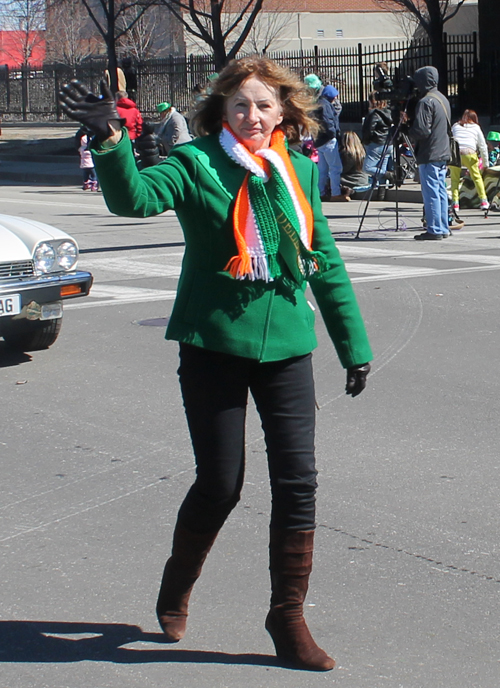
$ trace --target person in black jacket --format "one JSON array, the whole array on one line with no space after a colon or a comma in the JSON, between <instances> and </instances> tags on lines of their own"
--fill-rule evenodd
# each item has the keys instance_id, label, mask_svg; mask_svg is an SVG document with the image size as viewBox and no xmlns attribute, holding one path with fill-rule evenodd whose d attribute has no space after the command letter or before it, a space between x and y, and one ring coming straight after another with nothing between
<instances>
[{"instance_id":1,"label":"person in black jacket","mask_svg":"<svg viewBox=\"0 0 500 688\"><path fill-rule=\"evenodd\" d=\"M314 143L318 153L319 188L321 199L325 201L350 201L350 196L346 194L341 194L340 180L342 169L342 163L340 158L338 142L337 138L340 134L339 116L335 104L335 100L338 96L338 89L328 84L323 90L318 100L318 108L314 115L320 124L319 133ZM327 194L328 180L330 184L330 194Z\"/></svg>"},{"instance_id":2,"label":"person in black jacket","mask_svg":"<svg viewBox=\"0 0 500 688\"><path fill-rule=\"evenodd\" d=\"M138 169L143 169L157 165L160 161L159 149L157 136L154 131L154 123L150 121L144 121L141 134L136 140L135 145L136 151L139 155L138 164Z\"/></svg>"},{"instance_id":3,"label":"person in black jacket","mask_svg":"<svg viewBox=\"0 0 500 688\"><path fill-rule=\"evenodd\" d=\"M393 123L391 112L386 101L377 99L377 94L375 91L369 94L369 112L363 123L362 130L362 141L366 150L366 155L363 168L366 173L376 177L376 186L378 186L384 181L388 163L392 155L392 146L388 146L384 152L384 147L391 127Z\"/></svg>"},{"instance_id":4,"label":"person in black jacket","mask_svg":"<svg viewBox=\"0 0 500 688\"><path fill-rule=\"evenodd\" d=\"M128 94L129 98L135 102L137 101L137 94L138 86L137 73L135 67L133 67L131 57L125 57L122 61L122 69L125 77L126 83L126 90Z\"/></svg>"}]
</instances>

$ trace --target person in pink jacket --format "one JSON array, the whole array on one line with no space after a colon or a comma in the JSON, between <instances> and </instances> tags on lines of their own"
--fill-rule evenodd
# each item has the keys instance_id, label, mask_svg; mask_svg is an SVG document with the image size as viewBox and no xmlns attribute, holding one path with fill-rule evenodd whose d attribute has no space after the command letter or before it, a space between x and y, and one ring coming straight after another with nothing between
<instances>
[{"instance_id":1,"label":"person in pink jacket","mask_svg":"<svg viewBox=\"0 0 500 688\"><path fill-rule=\"evenodd\" d=\"M78 150L80 157L80 167L83 173L83 184L82 189L84 190L99 191L99 186L98 181L91 152L88 148L88 145L92 136L92 132L88 129L82 128L79 133L81 132L80 143Z\"/></svg>"}]
</instances>

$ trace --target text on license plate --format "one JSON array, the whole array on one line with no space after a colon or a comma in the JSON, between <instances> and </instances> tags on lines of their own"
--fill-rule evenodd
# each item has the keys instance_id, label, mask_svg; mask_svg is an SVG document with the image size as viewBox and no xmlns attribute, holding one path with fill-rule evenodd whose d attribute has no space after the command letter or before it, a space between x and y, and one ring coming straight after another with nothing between
<instances>
[{"instance_id":1,"label":"text on license plate","mask_svg":"<svg viewBox=\"0 0 500 688\"><path fill-rule=\"evenodd\" d=\"M21 312L21 298L20 294L11 294L13 295L4 296L0 295L0 317L5 316L10 316L18 314Z\"/></svg>"}]
</instances>

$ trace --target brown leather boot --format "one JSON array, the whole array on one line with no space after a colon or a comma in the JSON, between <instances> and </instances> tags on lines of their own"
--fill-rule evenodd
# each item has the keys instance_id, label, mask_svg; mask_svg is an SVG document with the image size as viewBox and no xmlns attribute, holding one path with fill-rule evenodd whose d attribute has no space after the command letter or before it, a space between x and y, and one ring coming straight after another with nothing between
<instances>
[{"instance_id":1,"label":"brown leather boot","mask_svg":"<svg viewBox=\"0 0 500 688\"><path fill-rule=\"evenodd\" d=\"M335 662L314 641L303 617L303 605L308 588L309 577L312 567L314 531L271 530L270 551L270 566L272 591L271 606L265 625L274 643L278 657L298 668L316 671L327 671L334 668Z\"/></svg>"},{"instance_id":2,"label":"brown leather boot","mask_svg":"<svg viewBox=\"0 0 500 688\"><path fill-rule=\"evenodd\" d=\"M189 530L177 523L174 532L171 558L166 561L156 608L158 620L169 642L178 642L185 634L188 612L188 602L194 584L200 575L203 564L216 538L218 531L207 533L196 533Z\"/></svg>"}]
</instances>

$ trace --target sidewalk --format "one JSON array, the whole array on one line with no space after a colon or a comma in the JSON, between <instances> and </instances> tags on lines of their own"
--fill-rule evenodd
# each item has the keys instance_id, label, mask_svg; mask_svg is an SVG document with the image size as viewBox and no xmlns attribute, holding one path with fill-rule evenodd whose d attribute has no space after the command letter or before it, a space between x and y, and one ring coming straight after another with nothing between
<instances>
[{"instance_id":1,"label":"sidewalk","mask_svg":"<svg viewBox=\"0 0 500 688\"><path fill-rule=\"evenodd\" d=\"M79 166L79 156L74 147L74 135L79 128L75 123L3 123L0 141L0 182L12 182L51 185L81 185L82 176Z\"/></svg>"},{"instance_id":2,"label":"sidewalk","mask_svg":"<svg viewBox=\"0 0 500 688\"><path fill-rule=\"evenodd\" d=\"M29 183L43 185L74 186L73 185L81 186L82 180L82 174L79 168L79 162L78 158L73 159L68 156L17 156L5 156L0 153L0 182L8 182Z\"/></svg>"},{"instance_id":3,"label":"sidewalk","mask_svg":"<svg viewBox=\"0 0 500 688\"><path fill-rule=\"evenodd\" d=\"M74 147L73 139L78 127L68 123L17 123L4 125L0 142L0 183L7 182L29 183L45 185L72 186L81 186L82 175L79 166L79 159ZM403 184L397 193L397 201L405 203L422 203L420 184L413 182ZM390 189L386 195L386 201L396 202L396 189Z\"/></svg>"}]
</instances>

